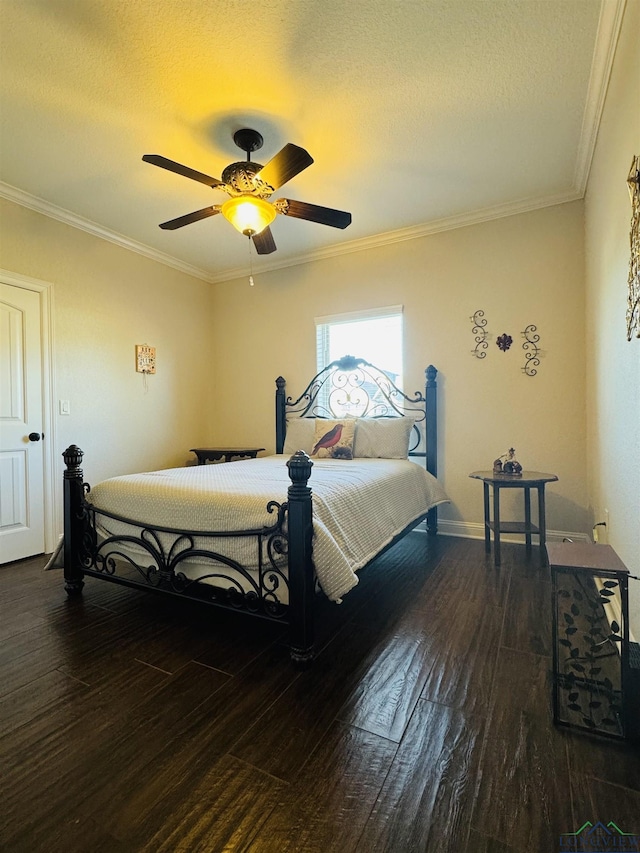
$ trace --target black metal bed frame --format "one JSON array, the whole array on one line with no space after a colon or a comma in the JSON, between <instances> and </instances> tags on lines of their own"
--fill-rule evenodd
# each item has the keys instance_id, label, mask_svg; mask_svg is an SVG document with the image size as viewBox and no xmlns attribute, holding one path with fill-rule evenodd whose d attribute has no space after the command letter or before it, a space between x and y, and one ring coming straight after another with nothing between
<instances>
[{"instance_id":1,"label":"black metal bed frame","mask_svg":"<svg viewBox=\"0 0 640 853\"><path fill-rule=\"evenodd\" d=\"M297 451L287 462L290 482L286 502L270 501L266 510L275 516L273 524L259 529L228 531L190 531L150 525L97 509L87 498L91 487L83 481L82 450L73 444L64 451L64 566L65 588L70 597L81 594L85 575L132 587L156 591L284 623L289 625L291 660L303 666L314 658L314 605L316 586L312 552L312 491L308 484L314 463L304 451ZM410 416L414 421L409 455L424 459L426 470L437 476L437 369L430 365L426 370L425 393L417 392L411 397L400 390L389 376L363 359L345 356L320 371L296 400L286 396L284 377L276 378L276 452L283 452L288 417L336 417L347 409L356 416L380 418ZM256 542L258 571L252 571L215 549L216 539L242 537ZM437 508L432 508L420 519L415 520L382 550L387 550L425 518L431 535L437 532ZM198 579L189 579L181 569L186 560L197 560L204 566ZM127 525L127 533L101 534L101 518ZM283 590L287 590L288 604L283 603ZM152 561L143 566L143 557Z\"/></svg>"}]
</instances>

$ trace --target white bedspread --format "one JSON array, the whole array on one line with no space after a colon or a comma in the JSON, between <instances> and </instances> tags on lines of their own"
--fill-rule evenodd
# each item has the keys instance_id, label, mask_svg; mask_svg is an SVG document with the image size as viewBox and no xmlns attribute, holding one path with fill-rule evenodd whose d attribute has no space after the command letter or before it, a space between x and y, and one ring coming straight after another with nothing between
<instances>
[{"instance_id":1,"label":"white bedspread","mask_svg":"<svg viewBox=\"0 0 640 853\"><path fill-rule=\"evenodd\" d=\"M365 459L345 460L315 459L309 484L313 494L313 558L320 586L330 599L336 601L358 583L356 572L406 527L432 507L448 501L441 484L416 463L407 460ZM93 488L87 498L94 506L145 524L194 531L238 531L272 525L276 517L265 510L269 501L285 502L290 481L286 464L288 456L277 455L225 464L194 466L123 476L104 481ZM225 538L225 552L253 570L250 542Z\"/></svg>"}]
</instances>

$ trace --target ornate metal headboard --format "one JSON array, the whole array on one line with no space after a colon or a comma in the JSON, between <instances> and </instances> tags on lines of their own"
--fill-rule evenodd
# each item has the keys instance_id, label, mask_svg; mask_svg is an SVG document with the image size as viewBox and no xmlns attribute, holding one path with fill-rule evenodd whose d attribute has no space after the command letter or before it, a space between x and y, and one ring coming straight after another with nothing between
<instances>
[{"instance_id":1,"label":"ornate metal headboard","mask_svg":"<svg viewBox=\"0 0 640 853\"><path fill-rule=\"evenodd\" d=\"M437 471L437 369L432 365L426 369L425 393L417 392L412 396L405 394L389 375L365 360L348 355L331 363L316 375L297 399L285 396L285 378L280 376L276 381L276 452L282 454L285 440L287 417L338 418L346 416L375 418L410 417L414 423L409 455L425 458L426 469L436 477Z\"/></svg>"}]
</instances>

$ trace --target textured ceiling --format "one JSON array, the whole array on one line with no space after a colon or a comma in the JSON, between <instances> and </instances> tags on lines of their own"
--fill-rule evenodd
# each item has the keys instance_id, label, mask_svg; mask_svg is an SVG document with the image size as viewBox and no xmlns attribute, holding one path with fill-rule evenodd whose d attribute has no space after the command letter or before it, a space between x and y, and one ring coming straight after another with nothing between
<instances>
[{"instance_id":1,"label":"textured ceiling","mask_svg":"<svg viewBox=\"0 0 640 853\"><path fill-rule=\"evenodd\" d=\"M246 125L260 130L266 143L252 158L265 164L287 141L306 147L316 162L275 194L353 212L353 224L344 231L279 216L271 227L279 251L253 259L254 272L417 235L442 228L582 196L624 0L264 0L257 4L221 0L0 0L0 194L215 281L235 276L249 267L249 242L220 216L172 232L159 230L158 223L226 199L224 193L142 162L143 153L157 153L218 178L227 163L245 158L232 142L233 131Z\"/></svg>"}]
</instances>

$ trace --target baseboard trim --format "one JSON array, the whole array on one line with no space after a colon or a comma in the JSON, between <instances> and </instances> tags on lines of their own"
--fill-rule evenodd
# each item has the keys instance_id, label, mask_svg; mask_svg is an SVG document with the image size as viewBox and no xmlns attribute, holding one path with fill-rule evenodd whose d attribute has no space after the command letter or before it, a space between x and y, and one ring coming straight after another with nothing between
<instances>
[{"instance_id":1,"label":"baseboard trim","mask_svg":"<svg viewBox=\"0 0 640 853\"><path fill-rule=\"evenodd\" d=\"M484 523L453 521L438 519L438 533L444 536L451 536L474 539L484 539ZM553 530L546 529L546 538L548 542L561 542L567 539L577 542L592 542L587 534L574 532ZM524 534L502 534L500 538L502 543L524 544ZM533 533L533 543L537 542L537 536Z\"/></svg>"}]
</instances>

